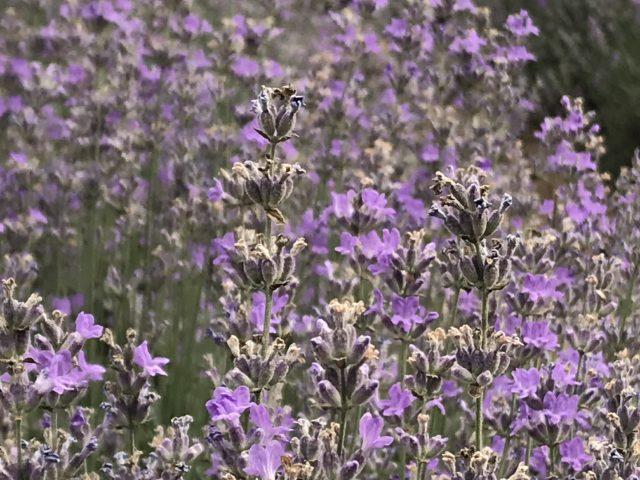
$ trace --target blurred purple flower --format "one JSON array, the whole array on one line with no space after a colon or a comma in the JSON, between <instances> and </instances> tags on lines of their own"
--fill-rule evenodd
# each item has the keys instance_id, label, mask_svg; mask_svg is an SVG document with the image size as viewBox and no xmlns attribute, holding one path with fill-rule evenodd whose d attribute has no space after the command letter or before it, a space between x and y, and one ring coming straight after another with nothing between
<instances>
[{"instance_id":1,"label":"blurred purple flower","mask_svg":"<svg viewBox=\"0 0 640 480\"><path fill-rule=\"evenodd\" d=\"M247 78L251 78L257 76L259 72L259 64L254 60L248 57L244 56L238 56L234 61L231 68L234 73L240 77Z\"/></svg>"},{"instance_id":2,"label":"blurred purple flower","mask_svg":"<svg viewBox=\"0 0 640 480\"><path fill-rule=\"evenodd\" d=\"M514 35L518 36L539 35L539 29L533 24L534 23L526 10L522 10L516 14L509 15L506 22L507 27Z\"/></svg>"},{"instance_id":3,"label":"blurred purple flower","mask_svg":"<svg viewBox=\"0 0 640 480\"><path fill-rule=\"evenodd\" d=\"M265 445L256 444L252 445L248 452L247 463L244 472L250 475L256 476L261 480L275 480L277 472L281 465L281 459L285 452L284 448L280 442L274 440L269 442Z\"/></svg>"},{"instance_id":4,"label":"blurred purple flower","mask_svg":"<svg viewBox=\"0 0 640 480\"><path fill-rule=\"evenodd\" d=\"M541 378L540 372L535 368L533 367L527 370L520 368L515 369L512 375L513 376L512 393L520 398L525 398L535 396L537 390L540 384Z\"/></svg>"},{"instance_id":5,"label":"blurred purple flower","mask_svg":"<svg viewBox=\"0 0 640 480\"><path fill-rule=\"evenodd\" d=\"M86 356L84 351L80 351L77 356L78 364L78 374L81 379L85 381L98 381L102 380L103 376L106 371L104 367L98 364L91 364L86 361Z\"/></svg>"},{"instance_id":6,"label":"blurred purple flower","mask_svg":"<svg viewBox=\"0 0 640 480\"><path fill-rule=\"evenodd\" d=\"M449 47L450 51L458 53L478 54L483 46L487 43L485 39L479 36L475 29L468 29L464 36L456 37Z\"/></svg>"},{"instance_id":7,"label":"blurred purple flower","mask_svg":"<svg viewBox=\"0 0 640 480\"><path fill-rule=\"evenodd\" d=\"M567 464L576 472L580 472L592 459L585 451L582 439L575 437L575 438L562 442L559 447L561 458L561 462Z\"/></svg>"},{"instance_id":8,"label":"blurred purple flower","mask_svg":"<svg viewBox=\"0 0 640 480\"><path fill-rule=\"evenodd\" d=\"M169 359L164 357L152 357L149 351L147 342L146 340L134 349L134 363L143 369L144 374L152 377L158 375L167 376L166 372L162 367L169 363Z\"/></svg>"},{"instance_id":9,"label":"blurred purple flower","mask_svg":"<svg viewBox=\"0 0 640 480\"><path fill-rule=\"evenodd\" d=\"M555 350L558 346L557 335L550 330L548 323L544 321L538 322L526 322L522 328L522 337L525 344L544 350Z\"/></svg>"},{"instance_id":10,"label":"blurred purple flower","mask_svg":"<svg viewBox=\"0 0 640 480\"><path fill-rule=\"evenodd\" d=\"M384 422L382 418L378 417L374 417L368 412L361 417L359 424L359 431L362 442L362 449L364 452L385 447L389 445L393 442L393 438L389 436L380 436Z\"/></svg>"},{"instance_id":11,"label":"blurred purple flower","mask_svg":"<svg viewBox=\"0 0 640 480\"><path fill-rule=\"evenodd\" d=\"M102 326L95 324L95 321L93 315L80 312L77 317L75 322L76 332L85 340L101 337L104 329Z\"/></svg>"},{"instance_id":12,"label":"blurred purple flower","mask_svg":"<svg viewBox=\"0 0 640 480\"><path fill-rule=\"evenodd\" d=\"M389 398L386 400L382 400L379 402L380 406L383 410L383 416L390 416L394 415L399 417L403 416L406 409L414 402L415 398L409 389L403 389L400 383L393 384L389 391Z\"/></svg>"},{"instance_id":13,"label":"blurred purple flower","mask_svg":"<svg viewBox=\"0 0 640 480\"><path fill-rule=\"evenodd\" d=\"M218 421L225 420L233 423L237 423L242 413L254 404L250 400L250 390L245 386L239 386L233 391L226 387L222 386L216 388L211 399L206 402L206 408L210 415L213 422Z\"/></svg>"},{"instance_id":14,"label":"blurred purple flower","mask_svg":"<svg viewBox=\"0 0 640 480\"><path fill-rule=\"evenodd\" d=\"M266 443L274 439L283 442L287 442L287 435L291 430L294 422L290 415L280 413L277 425L273 422L266 406L253 404L250 408L250 419L253 424L262 430L264 436L261 441L262 443Z\"/></svg>"}]
</instances>

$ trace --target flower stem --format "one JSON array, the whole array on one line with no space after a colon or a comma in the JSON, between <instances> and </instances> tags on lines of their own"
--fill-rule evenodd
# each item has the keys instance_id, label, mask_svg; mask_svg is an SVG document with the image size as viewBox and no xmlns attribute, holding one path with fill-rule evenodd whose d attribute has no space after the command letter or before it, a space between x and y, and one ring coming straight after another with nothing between
<instances>
[{"instance_id":1,"label":"flower stem","mask_svg":"<svg viewBox=\"0 0 640 480\"><path fill-rule=\"evenodd\" d=\"M340 458L343 452L346 434L347 424L347 415L348 409L346 405L346 386L345 369L341 367L340 372L340 385L341 407L340 427L340 431L338 449L337 453Z\"/></svg>"},{"instance_id":2,"label":"flower stem","mask_svg":"<svg viewBox=\"0 0 640 480\"><path fill-rule=\"evenodd\" d=\"M481 315L480 338L480 346L481 350L485 350L487 337L488 323L488 297L489 293L484 282L484 261L481 249L480 242L475 242L475 248L476 260L482 279L483 277L481 290L482 300ZM483 448L483 416L482 403L485 396L482 387L476 400L476 430L475 434L476 440L476 446L479 451Z\"/></svg>"},{"instance_id":3,"label":"flower stem","mask_svg":"<svg viewBox=\"0 0 640 480\"><path fill-rule=\"evenodd\" d=\"M620 304L622 306L619 323L619 327L618 342L623 343L623 336L625 332L627 319L632 311L632 302L636 279L639 273L640 267L640 263L634 264L632 275L630 279L626 296Z\"/></svg>"},{"instance_id":4,"label":"flower stem","mask_svg":"<svg viewBox=\"0 0 640 480\"><path fill-rule=\"evenodd\" d=\"M501 460L499 465L498 476L500 479L504 475L504 471L507 466L510 449L511 442L512 438L511 435L507 435L503 449ZM516 413L517 401L517 396L513 394L511 401L510 411L511 421L513 421L514 415Z\"/></svg>"},{"instance_id":5,"label":"flower stem","mask_svg":"<svg viewBox=\"0 0 640 480\"><path fill-rule=\"evenodd\" d=\"M21 413L19 412L15 415L14 424L14 432L16 440L17 460L17 479L20 480L22 479L22 453L21 449L22 437L21 429L22 421Z\"/></svg>"},{"instance_id":6,"label":"flower stem","mask_svg":"<svg viewBox=\"0 0 640 480\"><path fill-rule=\"evenodd\" d=\"M266 286L264 293L265 293L265 313L263 323L262 346L262 350L263 356L266 356L269 346L270 324L272 308L273 300L270 284Z\"/></svg>"},{"instance_id":7,"label":"flower stem","mask_svg":"<svg viewBox=\"0 0 640 480\"><path fill-rule=\"evenodd\" d=\"M135 427L133 423L130 418L129 425L129 434L130 454L133 456L136 450L135 441Z\"/></svg>"},{"instance_id":8,"label":"flower stem","mask_svg":"<svg viewBox=\"0 0 640 480\"><path fill-rule=\"evenodd\" d=\"M505 440L501 460L499 465L498 476L500 478L502 478L504 474L504 471L507 465L510 448L511 440L512 439L510 435L508 435Z\"/></svg>"},{"instance_id":9,"label":"flower stem","mask_svg":"<svg viewBox=\"0 0 640 480\"><path fill-rule=\"evenodd\" d=\"M271 288L271 285L267 285L264 291L265 297L265 311L263 323L262 342L262 354L266 357L269 346L270 325L273 300ZM265 209L265 218L264 237L265 245L268 251L271 252L272 244L272 221ZM269 148L269 157L268 161L274 162L275 160L276 143L270 143ZM269 167L266 173L270 173Z\"/></svg>"},{"instance_id":10,"label":"flower stem","mask_svg":"<svg viewBox=\"0 0 640 480\"><path fill-rule=\"evenodd\" d=\"M452 326L456 326L457 313L458 309L459 298L461 289L460 287L456 287L454 291L449 317L447 320L447 324Z\"/></svg>"},{"instance_id":11,"label":"flower stem","mask_svg":"<svg viewBox=\"0 0 640 480\"><path fill-rule=\"evenodd\" d=\"M479 395L476 399L476 417L475 440L476 446L478 451L482 450L483 446L483 416L482 405L484 397L484 393L481 388Z\"/></svg>"},{"instance_id":12,"label":"flower stem","mask_svg":"<svg viewBox=\"0 0 640 480\"><path fill-rule=\"evenodd\" d=\"M407 342L404 338L400 338L400 348L398 361L399 367L399 378L402 386L404 387L405 376L406 374L407 352ZM400 446L400 457L398 471L400 480L404 480L406 473L406 450L404 446Z\"/></svg>"},{"instance_id":13,"label":"flower stem","mask_svg":"<svg viewBox=\"0 0 640 480\"><path fill-rule=\"evenodd\" d=\"M399 366L399 380L404 388L404 382L406 373L407 357L407 342L405 339L401 339L400 341L399 362L398 360Z\"/></svg>"},{"instance_id":14,"label":"flower stem","mask_svg":"<svg viewBox=\"0 0 640 480\"><path fill-rule=\"evenodd\" d=\"M51 418L52 425L51 426L51 447L53 451L57 453L57 440L58 418L58 410L54 407L52 411ZM56 465L53 470L53 476L54 480L58 480L58 470Z\"/></svg>"}]
</instances>

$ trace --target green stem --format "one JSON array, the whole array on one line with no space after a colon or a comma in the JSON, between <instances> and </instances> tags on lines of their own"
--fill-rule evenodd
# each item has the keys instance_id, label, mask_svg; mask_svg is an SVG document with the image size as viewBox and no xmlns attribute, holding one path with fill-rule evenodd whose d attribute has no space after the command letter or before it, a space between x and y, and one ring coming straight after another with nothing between
<instances>
[{"instance_id":1,"label":"green stem","mask_svg":"<svg viewBox=\"0 0 640 480\"><path fill-rule=\"evenodd\" d=\"M508 462L508 456L510 451L510 447L512 438L511 435L507 435L504 446L500 463L498 473L498 477L502 478L503 475ZM510 411L509 413L512 419L513 419L516 412L517 403L517 399L516 395L513 395L511 401Z\"/></svg>"},{"instance_id":2,"label":"green stem","mask_svg":"<svg viewBox=\"0 0 640 480\"><path fill-rule=\"evenodd\" d=\"M556 447L555 445L551 445L550 447L549 445L550 453L550 473L553 474L555 473L556 455Z\"/></svg>"},{"instance_id":3,"label":"green stem","mask_svg":"<svg viewBox=\"0 0 640 480\"><path fill-rule=\"evenodd\" d=\"M527 438L526 449L526 460L525 465L529 465L533 447L532 442L532 438L530 434Z\"/></svg>"},{"instance_id":4,"label":"green stem","mask_svg":"<svg viewBox=\"0 0 640 480\"><path fill-rule=\"evenodd\" d=\"M399 363L399 378L402 386L404 387L404 383L406 374L407 364L407 342L404 338L400 340Z\"/></svg>"},{"instance_id":5,"label":"green stem","mask_svg":"<svg viewBox=\"0 0 640 480\"><path fill-rule=\"evenodd\" d=\"M478 452L483 449L483 416L482 405L484 397L484 393L481 388L479 395L476 399L476 407L475 411L476 415L475 441Z\"/></svg>"},{"instance_id":6,"label":"green stem","mask_svg":"<svg viewBox=\"0 0 640 480\"><path fill-rule=\"evenodd\" d=\"M480 336L480 346L481 350L485 350L488 325L488 294L489 294L483 281L481 290L482 298ZM483 448L483 413L482 406L484 395L484 391L480 389L479 395L476 399L476 430L475 428L476 446L479 451ZM482 277L484 274L484 263L481 251L480 243L476 241L475 246L476 260Z\"/></svg>"},{"instance_id":7,"label":"green stem","mask_svg":"<svg viewBox=\"0 0 640 480\"><path fill-rule=\"evenodd\" d=\"M262 354L266 357L269 346L270 324L272 308L273 300L270 284L269 286L268 284L264 291L266 300L265 303L265 313L263 323L262 346Z\"/></svg>"},{"instance_id":8,"label":"green stem","mask_svg":"<svg viewBox=\"0 0 640 480\"><path fill-rule=\"evenodd\" d=\"M482 294L482 315L481 322L482 320L481 329L481 347L483 350L486 346L486 344L488 325L488 297L489 295L485 287L483 285Z\"/></svg>"},{"instance_id":9,"label":"green stem","mask_svg":"<svg viewBox=\"0 0 640 480\"><path fill-rule=\"evenodd\" d=\"M422 475L419 479L420 480L426 480L431 478L431 476L429 472L428 463L429 462L423 462L423 466Z\"/></svg>"},{"instance_id":10,"label":"green stem","mask_svg":"<svg viewBox=\"0 0 640 480\"><path fill-rule=\"evenodd\" d=\"M627 318L628 318L632 311L632 302L636 279L639 273L640 263L634 265L632 274L630 279L626 296L624 300L621 304L624 305L623 310L621 313L619 324L619 332L618 341L621 342L623 341L623 335L625 331Z\"/></svg>"},{"instance_id":11,"label":"green stem","mask_svg":"<svg viewBox=\"0 0 640 480\"><path fill-rule=\"evenodd\" d=\"M508 457L512 438L511 435L508 435L505 440L503 451L499 467L498 474L498 478L502 478L508 462Z\"/></svg>"},{"instance_id":12,"label":"green stem","mask_svg":"<svg viewBox=\"0 0 640 480\"><path fill-rule=\"evenodd\" d=\"M346 403L346 386L345 369L341 367L340 372L340 387L341 405L340 428L338 450L337 452L339 457L341 457L343 452L346 434L347 424L347 415L348 409Z\"/></svg>"},{"instance_id":13,"label":"green stem","mask_svg":"<svg viewBox=\"0 0 640 480\"><path fill-rule=\"evenodd\" d=\"M55 407L52 411L51 418L52 425L51 426L51 447L53 451L57 453L57 440L58 418L58 411ZM58 470L56 465L53 469L53 476L54 480L58 480Z\"/></svg>"},{"instance_id":14,"label":"green stem","mask_svg":"<svg viewBox=\"0 0 640 480\"><path fill-rule=\"evenodd\" d=\"M407 355L407 342L404 338L400 338L400 347L398 363L399 363L399 376L401 384L404 388L405 377L406 373ZM400 446L400 455L399 468L398 472L401 480L403 480L406 476L406 450L404 446Z\"/></svg>"},{"instance_id":15,"label":"green stem","mask_svg":"<svg viewBox=\"0 0 640 480\"><path fill-rule=\"evenodd\" d=\"M51 440L50 438L52 449L55 451L57 447L56 442L57 444L57 437L58 415L57 410L55 407L52 411L51 416Z\"/></svg>"},{"instance_id":16,"label":"green stem","mask_svg":"<svg viewBox=\"0 0 640 480\"><path fill-rule=\"evenodd\" d=\"M14 427L16 440L17 458L17 479L20 480L22 479L22 453L21 449L22 437L21 427L22 423L22 418L20 413L18 412L14 420Z\"/></svg>"},{"instance_id":17,"label":"green stem","mask_svg":"<svg viewBox=\"0 0 640 480\"><path fill-rule=\"evenodd\" d=\"M340 433L338 451L338 456L341 457L344 449L344 445L346 436L347 422L347 410L343 407L341 408L340 425Z\"/></svg>"},{"instance_id":18,"label":"green stem","mask_svg":"<svg viewBox=\"0 0 640 480\"><path fill-rule=\"evenodd\" d=\"M404 480L406 477L406 450L403 445L400 450L400 458L398 471L399 477L400 480Z\"/></svg>"},{"instance_id":19,"label":"green stem","mask_svg":"<svg viewBox=\"0 0 640 480\"><path fill-rule=\"evenodd\" d=\"M459 299L461 288L457 287L454 291L454 296L453 296L451 309L448 322L447 323L452 326L456 326L456 322L458 307Z\"/></svg>"},{"instance_id":20,"label":"green stem","mask_svg":"<svg viewBox=\"0 0 640 480\"><path fill-rule=\"evenodd\" d=\"M129 436L130 452L132 456L133 456L136 450L135 441L135 428L134 424L133 424L130 419L129 426Z\"/></svg>"},{"instance_id":21,"label":"green stem","mask_svg":"<svg viewBox=\"0 0 640 480\"><path fill-rule=\"evenodd\" d=\"M266 356L269 346L270 324L273 299L271 289L271 285L267 285L264 291L265 297L265 312L263 321L262 348L263 356ZM265 245L268 251L271 252L272 244L272 221L265 209L265 218L264 237ZM269 150L269 159L271 162L275 162L276 143L270 143ZM268 169L266 174L270 174L270 170Z\"/></svg>"}]
</instances>

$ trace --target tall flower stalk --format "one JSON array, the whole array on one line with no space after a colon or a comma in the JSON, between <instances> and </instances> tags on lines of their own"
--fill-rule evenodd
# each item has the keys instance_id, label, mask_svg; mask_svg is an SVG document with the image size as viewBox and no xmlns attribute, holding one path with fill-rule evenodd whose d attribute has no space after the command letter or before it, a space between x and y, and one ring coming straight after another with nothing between
<instances>
[{"instance_id":1,"label":"tall flower stalk","mask_svg":"<svg viewBox=\"0 0 640 480\"><path fill-rule=\"evenodd\" d=\"M502 252L499 244L489 250L486 245L487 239L496 234L505 213L512 203L511 197L506 194L502 197L498 208L494 208L487 198L488 186L482 184L484 173L478 170L470 169L466 171L459 171L456 178L450 178L441 173L437 174L432 188L439 199L429 210L430 215L442 220L449 232L460 240L452 252L453 263L444 267L462 273L467 288L473 288L479 293L481 302L480 323L477 329L478 340L474 347L479 356L488 355L487 340L490 333L488 303L490 292L505 288L509 280L510 258L516 246L516 238L507 238L506 247ZM483 407L484 393L492 381L494 375L481 372L471 385L470 393L475 398L475 442L477 450L482 450L484 439L483 429L484 425Z\"/></svg>"}]
</instances>

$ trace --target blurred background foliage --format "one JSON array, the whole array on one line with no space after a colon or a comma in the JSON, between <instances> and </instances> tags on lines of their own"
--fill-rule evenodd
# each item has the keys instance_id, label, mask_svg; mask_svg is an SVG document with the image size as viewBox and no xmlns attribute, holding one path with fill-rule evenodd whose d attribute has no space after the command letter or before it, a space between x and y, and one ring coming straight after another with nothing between
<instances>
[{"instance_id":1,"label":"blurred background foliage","mask_svg":"<svg viewBox=\"0 0 640 480\"><path fill-rule=\"evenodd\" d=\"M640 3L636 0L484 0L483 4L492 7L497 21L520 9L527 9L540 30L539 36L531 39L531 48L538 60L529 64L529 69L541 106L538 112L556 113L561 109L558 100L564 94L583 97L589 110L595 110L606 141L607 151L601 161L601 169L617 175L621 166L629 164L640 139ZM533 118L535 125L541 118Z\"/></svg>"}]
</instances>

